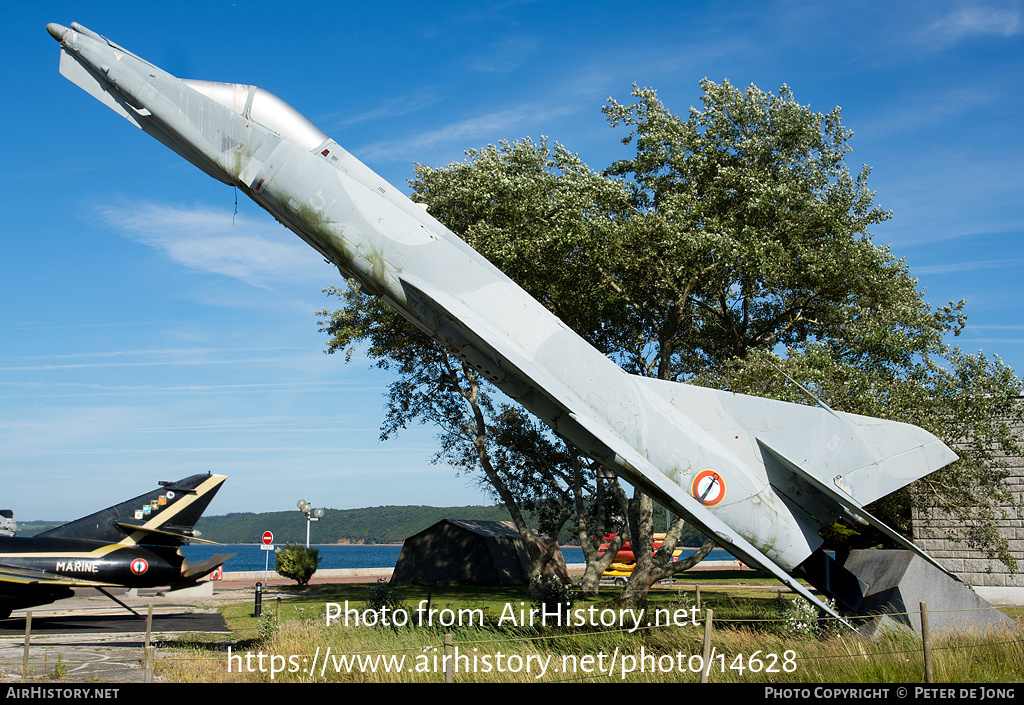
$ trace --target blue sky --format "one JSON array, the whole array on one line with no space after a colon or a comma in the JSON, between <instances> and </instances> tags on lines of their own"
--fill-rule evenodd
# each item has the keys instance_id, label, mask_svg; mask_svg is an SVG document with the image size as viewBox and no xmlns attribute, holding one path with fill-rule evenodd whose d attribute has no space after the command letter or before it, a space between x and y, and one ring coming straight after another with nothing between
<instances>
[{"instance_id":1,"label":"blue sky","mask_svg":"<svg viewBox=\"0 0 1024 705\"><path fill-rule=\"evenodd\" d=\"M844 124L853 131L850 170L873 167L869 183L893 218L872 233L907 261L931 304L967 299L969 324L958 343L967 351L999 356L1019 373L1024 369L1024 208L1024 145L1024 6L1020 1L816 2L809 0L746 2L271 3L267 2L84 3L42 1L4 7L2 159L3 256L0 260L0 504L21 519L71 519L152 488L156 482L209 471L230 476L209 512L289 510L302 497L319 506L346 508L392 504L479 504L488 501L473 479L432 463L433 431L418 427L385 444L377 440L388 377L363 361L325 355L314 311L330 304L320 289L342 283L336 271L248 199L204 175L82 92L58 74L59 47L44 29L47 22L82 23L179 77L256 84L282 97L394 185L404 187L416 162L438 167L462 159L466 149L529 136L561 142L598 170L629 153L600 111L609 96L626 104L633 83L656 88L662 101L678 115L699 103L701 78L775 91L786 83L799 101L822 113L841 105Z\"/></svg>"}]
</instances>

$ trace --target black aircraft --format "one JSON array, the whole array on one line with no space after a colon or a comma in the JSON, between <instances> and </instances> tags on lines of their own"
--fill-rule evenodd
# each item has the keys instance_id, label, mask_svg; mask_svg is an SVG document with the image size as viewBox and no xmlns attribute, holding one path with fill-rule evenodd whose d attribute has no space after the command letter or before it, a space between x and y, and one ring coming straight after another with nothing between
<instances>
[{"instance_id":1,"label":"black aircraft","mask_svg":"<svg viewBox=\"0 0 1024 705\"><path fill-rule=\"evenodd\" d=\"M188 563L180 549L181 545L195 541L213 543L197 538L194 526L226 478L218 475L196 475L176 482L160 482L160 488L90 515L31 537L0 537L0 618L9 617L12 610L41 605L72 596L74 587L94 587L127 608L105 589L113 587L141 588L169 586L173 588L188 586L211 572L235 554L219 555L197 564Z\"/></svg>"}]
</instances>

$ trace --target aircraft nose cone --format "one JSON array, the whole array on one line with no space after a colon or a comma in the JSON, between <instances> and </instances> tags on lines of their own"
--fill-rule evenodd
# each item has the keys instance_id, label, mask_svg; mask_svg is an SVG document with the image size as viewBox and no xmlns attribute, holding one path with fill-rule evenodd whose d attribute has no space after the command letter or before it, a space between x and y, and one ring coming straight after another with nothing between
<instances>
[{"instance_id":1,"label":"aircraft nose cone","mask_svg":"<svg viewBox=\"0 0 1024 705\"><path fill-rule=\"evenodd\" d=\"M52 37L59 42L61 41L68 30L68 28L56 23L49 23L47 26L47 30Z\"/></svg>"}]
</instances>

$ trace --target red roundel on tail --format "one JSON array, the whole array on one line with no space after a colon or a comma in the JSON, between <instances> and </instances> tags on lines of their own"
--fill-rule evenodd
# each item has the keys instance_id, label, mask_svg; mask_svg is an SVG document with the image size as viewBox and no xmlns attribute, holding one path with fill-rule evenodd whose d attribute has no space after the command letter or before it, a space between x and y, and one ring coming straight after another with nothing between
<instances>
[{"instance_id":1,"label":"red roundel on tail","mask_svg":"<svg viewBox=\"0 0 1024 705\"><path fill-rule=\"evenodd\" d=\"M723 479L720 474L710 469L706 469L699 473L695 478L691 486L691 495L695 498L703 505L707 507L712 507L718 505L724 499L725 493L725 484Z\"/></svg>"}]
</instances>

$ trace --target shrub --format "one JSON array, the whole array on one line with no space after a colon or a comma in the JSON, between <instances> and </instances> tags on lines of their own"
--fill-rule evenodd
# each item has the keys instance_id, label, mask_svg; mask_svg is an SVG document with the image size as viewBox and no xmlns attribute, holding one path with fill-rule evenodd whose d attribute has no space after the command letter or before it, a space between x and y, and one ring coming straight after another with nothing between
<instances>
[{"instance_id":1,"label":"shrub","mask_svg":"<svg viewBox=\"0 0 1024 705\"><path fill-rule=\"evenodd\" d=\"M779 631L784 634L822 638L838 633L839 625L809 601L802 598L786 599L780 593L774 601ZM827 598L824 603L832 609L835 605L835 601Z\"/></svg>"},{"instance_id":2,"label":"shrub","mask_svg":"<svg viewBox=\"0 0 1024 705\"><path fill-rule=\"evenodd\" d=\"M381 623L389 622L394 624L394 612L404 608L404 594L382 578L367 588L367 603L368 609L376 612Z\"/></svg>"},{"instance_id":3,"label":"shrub","mask_svg":"<svg viewBox=\"0 0 1024 705\"><path fill-rule=\"evenodd\" d=\"M562 582L559 578L552 576L543 577L535 576L531 581L529 591L534 600L534 605L548 615L550 620L552 615L567 615L571 609L575 598L575 591L571 585Z\"/></svg>"},{"instance_id":4,"label":"shrub","mask_svg":"<svg viewBox=\"0 0 1024 705\"><path fill-rule=\"evenodd\" d=\"M276 615L269 610L262 613L257 626L257 638L263 644L273 638L277 631L277 626Z\"/></svg>"},{"instance_id":5,"label":"shrub","mask_svg":"<svg viewBox=\"0 0 1024 705\"><path fill-rule=\"evenodd\" d=\"M299 545L287 544L285 548L276 550L275 571L284 578L296 580L299 586L307 585L310 579L316 571L321 560L318 550Z\"/></svg>"}]
</instances>

